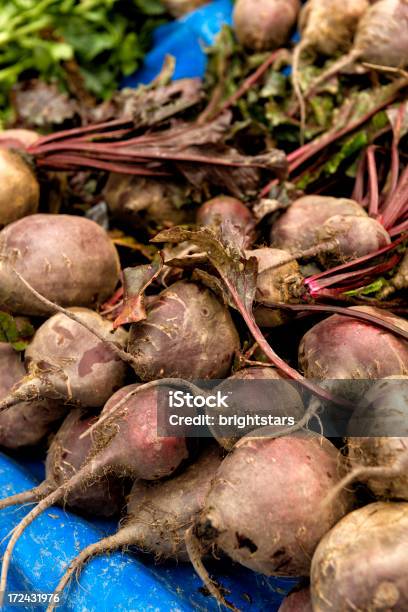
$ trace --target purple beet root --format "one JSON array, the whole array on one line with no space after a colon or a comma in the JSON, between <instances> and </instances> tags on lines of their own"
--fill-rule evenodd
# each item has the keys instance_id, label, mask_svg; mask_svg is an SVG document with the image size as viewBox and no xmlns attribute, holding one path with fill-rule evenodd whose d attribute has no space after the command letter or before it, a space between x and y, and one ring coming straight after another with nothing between
<instances>
[{"instance_id":1,"label":"purple beet root","mask_svg":"<svg viewBox=\"0 0 408 612\"><path fill-rule=\"evenodd\" d=\"M199 284L180 280L163 291L148 309L146 319L131 326L128 348L129 352L134 358L133 368L143 382L160 378L209 379L223 378L229 373L234 355L239 348L239 337L228 309L220 302L210 290Z\"/></svg>"},{"instance_id":2,"label":"purple beet root","mask_svg":"<svg viewBox=\"0 0 408 612\"><path fill-rule=\"evenodd\" d=\"M358 509L346 516L323 538L315 552L312 563L311 582L313 612L331 612L335 610L347 612L364 611L403 611L408 609L408 559L407 555L408 539L408 503L377 502Z\"/></svg>"},{"instance_id":3,"label":"purple beet root","mask_svg":"<svg viewBox=\"0 0 408 612\"><path fill-rule=\"evenodd\" d=\"M308 576L310 569L311 557L320 540L339 519L351 509L352 497L346 492L331 505L323 507L322 503L330 489L339 479L341 468L341 456L338 450L326 439L316 434L304 433L273 439L264 437L261 429L241 439L230 454L225 458L217 472L204 508L197 521L195 531L204 551L214 546L245 567L267 575L284 576Z\"/></svg>"},{"instance_id":4,"label":"purple beet root","mask_svg":"<svg viewBox=\"0 0 408 612\"><path fill-rule=\"evenodd\" d=\"M49 314L50 310L28 290L15 273L15 270L35 288L39 293L53 302L65 307L74 306L94 307L105 301L113 292L119 280L120 265L118 255L106 232L94 222L78 216L68 215L37 214L25 217L5 227L0 233L0 304L16 314L40 315Z\"/></svg>"},{"instance_id":5,"label":"purple beet root","mask_svg":"<svg viewBox=\"0 0 408 612\"><path fill-rule=\"evenodd\" d=\"M313 612L310 592L310 588L306 587L299 590L296 590L290 593L284 600L280 607L278 612Z\"/></svg>"},{"instance_id":6,"label":"purple beet root","mask_svg":"<svg viewBox=\"0 0 408 612\"><path fill-rule=\"evenodd\" d=\"M184 540L185 533L203 507L206 496L210 490L211 482L222 460L221 450L215 445L204 450L198 459L179 475L163 482L149 483L138 481L134 484L129 497L126 519L122 523L117 533L88 546L72 561L61 579L55 592L61 593L73 575L78 573L90 558L120 548L126 549L131 546L155 556L158 561L169 559L186 563L189 559Z\"/></svg>"},{"instance_id":7,"label":"purple beet root","mask_svg":"<svg viewBox=\"0 0 408 612\"><path fill-rule=\"evenodd\" d=\"M281 428L293 425L303 416L304 412L303 400L297 389L279 373L276 369L268 367L251 367L240 370L220 384L217 389L228 398L228 408L207 408L206 413L214 419L215 424L210 427L210 431L220 445L230 451L237 441L245 435L267 423L257 422L247 424L244 428L233 420L234 414L244 420L248 417L259 419L273 419L272 427L277 431ZM223 418L232 420L232 425L219 424L220 414Z\"/></svg>"},{"instance_id":8,"label":"purple beet root","mask_svg":"<svg viewBox=\"0 0 408 612\"><path fill-rule=\"evenodd\" d=\"M90 484L104 477L155 480L169 476L190 456L186 440L181 437L159 437L158 432L158 388L151 387L140 390L131 385L127 396L123 397L124 390L120 389L119 396L111 398L109 405L105 407L105 420L95 427L92 435L87 434L91 441L88 455L82 466L73 476L47 495L26 515L15 529L4 554L0 585L6 586L9 565L14 546L25 529L44 511L56 503L60 503L74 491L86 489Z\"/></svg>"},{"instance_id":9,"label":"purple beet root","mask_svg":"<svg viewBox=\"0 0 408 612\"><path fill-rule=\"evenodd\" d=\"M20 402L7 411L0 414L0 446L14 450L39 444L50 434L67 413L68 407L62 402L47 400L34 400L30 402ZM9 343L0 343L0 402L7 396L11 391L26 375L25 367L20 354L15 351Z\"/></svg>"},{"instance_id":10,"label":"purple beet root","mask_svg":"<svg viewBox=\"0 0 408 612\"><path fill-rule=\"evenodd\" d=\"M367 213L357 202L348 199L325 196L310 195L299 198L290 207L273 225L271 233L271 240L272 246L290 251L302 251L313 247L320 241L317 233L322 225L331 217L338 215L367 217Z\"/></svg>"},{"instance_id":11,"label":"purple beet root","mask_svg":"<svg viewBox=\"0 0 408 612\"><path fill-rule=\"evenodd\" d=\"M126 372L126 366L108 344L103 342L80 324L59 313L51 317L40 326L25 353L25 363L28 375L0 404L0 411L19 402L37 399L57 399L67 403L80 405L84 407L101 407L115 391L122 386ZM105 336L107 340L116 342L120 346L125 343L126 333L120 329L112 334L112 324L93 311L79 308L72 310L86 323Z\"/></svg>"},{"instance_id":12,"label":"purple beet root","mask_svg":"<svg viewBox=\"0 0 408 612\"><path fill-rule=\"evenodd\" d=\"M43 483L31 490L0 500L0 508L41 500L75 475L85 463L92 448L92 436L80 437L98 418L86 416L80 409L74 409L68 415L59 429L51 444L47 454L46 465L46 477ZM61 502L69 508L91 516L110 517L118 514L125 505L126 484L124 480L104 474L92 482L88 482L85 486L78 486L71 489Z\"/></svg>"},{"instance_id":13,"label":"purple beet root","mask_svg":"<svg viewBox=\"0 0 408 612\"><path fill-rule=\"evenodd\" d=\"M299 0L236 0L234 12L234 29L239 42L244 46L254 51L265 51L277 49L287 43L291 33L296 23L297 17L301 6Z\"/></svg>"},{"instance_id":14,"label":"purple beet root","mask_svg":"<svg viewBox=\"0 0 408 612\"><path fill-rule=\"evenodd\" d=\"M244 248L249 248L254 241L255 237L255 220L251 212L247 206L238 199L228 196L219 196L206 202L198 209L196 221L198 225L213 228L216 232L218 228L222 227L224 236L228 232L233 236L234 231L240 238L240 245Z\"/></svg>"}]
</instances>

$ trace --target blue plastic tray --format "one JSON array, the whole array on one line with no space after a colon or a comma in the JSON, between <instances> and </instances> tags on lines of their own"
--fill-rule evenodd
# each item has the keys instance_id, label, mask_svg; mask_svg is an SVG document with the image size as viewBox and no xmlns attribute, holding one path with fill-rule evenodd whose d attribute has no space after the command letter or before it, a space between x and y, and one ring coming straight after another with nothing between
<instances>
[{"instance_id":1,"label":"blue plastic tray","mask_svg":"<svg viewBox=\"0 0 408 612\"><path fill-rule=\"evenodd\" d=\"M186 612L195 610L218 611L218 605L200 592L201 582L188 564L173 565L169 564L156 566L147 555L135 555L119 552L90 560L81 574L78 581L73 579L67 592L67 598L59 609L63 611L100 612L124 611L129 612ZM82 548L106 535L115 531L116 525L110 522L100 521L93 523L54 506L37 519L24 533L15 548L9 576L9 592L23 591L52 592L68 563ZM283 597L295 584L294 580L270 579L236 566L229 574L216 576L231 593L230 598L240 610L256 612L277 610ZM0 453L0 497L4 497L31 488L39 481L26 468ZM0 536L3 553L10 532L29 510L30 506L6 509L0 512ZM15 606L5 605L4 610L16 610ZM36 465L37 475L41 476ZM28 606L21 609L34 609ZM46 609L39 605L38 610Z\"/></svg>"}]
</instances>

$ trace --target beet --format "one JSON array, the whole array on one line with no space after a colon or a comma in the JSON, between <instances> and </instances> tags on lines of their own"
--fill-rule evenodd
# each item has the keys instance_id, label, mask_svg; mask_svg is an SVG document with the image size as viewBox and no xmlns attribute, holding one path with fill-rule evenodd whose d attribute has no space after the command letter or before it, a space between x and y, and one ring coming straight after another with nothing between
<instances>
[{"instance_id":1,"label":"beet","mask_svg":"<svg viewBox=\"0 0 408 612\"><path fill-rule=\"evenodd\" d=\"M73 409L65 419L53 440L47 452L45 480L38 486L28 491L0 500L0 508L8 507L19 504L41 500L75 475L83 465L87 459L92 447L92 440L91 436L80 437L90 426L96 422L97 417L89 417L81 409ZM84 487L78 486L70 490L62 501L69 508L90 516L109 517L117 515L122 509L125 503L125 481L104 474L99 478L87 483Z\"/></svg>"},{"instance_id":2,"label":"beet","mask_svg":"<svg viewBox=\"0 0 408 612\"><path fill-rule=\"evenodd\" d=\"M0 183L1 187L0 192L0 228L26 216L37 212L39 204L40 190L37 180L33 172L29 166L18 153L0 147Z\"/></svg>"},{"instance_id":3,"label":"beet","mask_svg":"<svg viewBox=\"0 0 408 612\"><path fill-rule=\"evenodd\" d=\"M313 91L322 83L356 61L360 60L364 62L389 67L398 67L402 68L408 65L408 4L406 0L379 0L370 6L359 21L356 31L353 47L347 55L342 57L319 76L312 86Z\"/></svg>"},{"instance_id":4,"label":"beet","mask_svg":"<svg viewBox=\"0 0 408 612\"><path fill-rule=\"evenodd\" d=\"M90 545L79 553L71 562L60 580L55 593L61 593L73 575L78 572L90 558L120 548L135 547L141 551L153 554L158 561L169 559L184 563L189 560L184 541L184 535L202 508L213 477L221 462L221 453L219 448L214 445L206 449L198 459L178 476L164 482L150 483L138 481L134 484L129 497L126 520L122 521L117 533Z\"/></svg>"},{"instance_id":5,"label":"beet","mask_svg":"<svg viewBox=\"0 0 408 612\"><path fill-rule=\"evenodd\" d=\"M228 396L228 408L207 408L206 413L215 419L216 425L210 427L210 431L221 446L228 450L232 449L235 443L247 433L258 428L260 424L238 429L238 427L218 425L218 418L220 414L225 417L252 415L258 414L267 418L269 414L278 420L282 419L282 428L291 423L287 420L290 416L294 422L300 420L304 412L303 400L296 388L289 381L285 381L283 377L276 369L269 367L250 367L239 371L222 382L217 388L222 394ZM279 425L275 425L274 430L279 430Z\"/></svg>"},{"instance_id":6,"label":"beet","mask_svg":"<svg viewBox=\"0 0 408 612\"><path fill-rule=\"evenodd\" d=\"M0 446L16 450L24 447L38 445L50 433L66 414L68 408L64 403L53 400L36 400L29 402L19 402L9 410L0 414ZM21 381L26 374L25 367L20 355L8 343L0 343L0 402L5 398L15 385Z\"/></svg>"},{"instance_id":7,"label":"beet","mask_svg":"<svg viewBox=\"0 0 408 612\"><path fill-rule=\"evenodd\" d=\"M358 258L377 251L391 243L391 240L388 233L380 223L373 218L365 217L358 217L342 215L336 215L331 217L325 222L317 233L321 241L328 240L336 240L337 246L329 252L322 252L319 257L321 263L327 267L331 264L341 263Z\"/></svg>"},{"instance_id":8,"label":"beet","mask_svg":"<svg viewBox=\"0 0 408 612\"><path fill-rule=\"evenodd\" d=\"M260 304L256 305L254 309L255 318L258 325L266 328L278 326L288 321L291 316L283 310L267 308L268 304L273 305L277 303L288 303L293 299L298 297L303 291L303 278L298 263L294 261L278 266L279 263L288 259L289 253L280 249L270 248L265 247L245 252L247 258L254 257L258 260L258 266L257 289L255 298Z\"/></svg>"},{"instance_id":9,"label":"beet","mask_svg":"<svg viewBox=\"0 0 408 612\"><path fill-rule=\"evenodd\" d=\"M408 503L391 503L377 502L356 510L341 520L321 541L313 557L311 577L311 593L314 612L330 612L334 610L343 612L368 611L403 611L408 609L408 558L407 554L408 542Z\"/></svg>"},{"instance_id":10,"label":"beet","mask_svg":"<svg viewBox=\"0 0 408 612\"><path fill-rule=\"evenodd\" d=\"M289 208L273 225L271 233L271 240L272 246L290 251L299 250L303 251L312 247L322 240L317 233L325 222L336 215L368 217L366 211L355 201L343 198L337 198L326 196L311 195L298 198Z\"/></svg>"},{"instance_id":11,"label":"beet","mask_svg":"<svg viewBox=\"0 0 408 612\"><path fill-rule=\"evenodd\" d=\"M368 9L370 4L369 0L344 0L340 3L336 0L308 0L301 12L299 23L302 37L294 52L292 67L293 87L301 108L301 118L302 128L304 128L305 116L305 106L299 80L299 66L302 54L309 49L321 55L331 56L349 51L353 43L354 36L361 19Z\"/></svg>"},{"instance_id":12,"label":"beet","mask_svg":"<svg viewBox=\"0 0 408 612\"><path fill-rule=\"evenodd\" d=\"M94 222L82 217L67 215L36 214L19 220L9 225L0 232L0 303L15 314L44 315L50 312L41 301L35 298L14 272L15 269L42 295L52 301L63 306L94 306L101 303L112 294L119 279L119 260L116 250L105 231Z\"/></svg>"},{"instance_id":13,"label":"beet","mask_svg":"<svg viewBox=\"0 0 408 612\"><path fill-rule=\"evenodd\" d=\"M104 190L104 196L108 206L113 215L137 227L143 228L148 224L153 224L160 227L166 227L181 224L189 221L192 217L188 209L183 206L188 198L185 187L171 181L137 176L133 176L111 173Z\"/></svg>"},{"instance_id":14,"label":"beet","mask_svg":"<svg viewBox=\"0 0 408 612\"><path fill-rule=\"evenodd\" d=\"M408 475L406 471L401 469L400 473L388 474L387 470L397 466L400 459L408 455L408 376L404 377L389 377L374 384L364 397L364 401L356 408L349 422L347 444L350 463L354 470L349 474L348 482L354 476L356 480L364 481L378 499L402 499L408 501ZM364 468L376 467L377 475L368 469L365 476Z\"/></svg>"},{"instance_id":15,"label":"beet","mask_svg":"<svg viewBox=\"0 0 408 612\"><path fill-rule=\"evenodd\" d=\"M79 404L84 407L101 407L115 391L122 386L126 372L126 365L117 355L108 343L101 340L81 325L63 314L59 313L51 317L40 326L25 353L25 362L28 375L0 404L1 411L20 402L41 399L57 399L73 404ZM98 331L106 340L115 342L119 346L124 344L127 335L120 328L112 335L112 323L104 319L94 311L80 308L75 308L70 310L79 316L82 321Z\"/></svg>"},{"instance_id":16,"label":"beet","mask_svg":"<svg viewBox=\"0 0 408 612\"><path fill-rule=\"evenodd\" d=\"M239 337L229 312L218 300L212 292L200 284L184 281L180 281L161 292L157 299L148 307L146 319L131 326L129 339L128 350L134 359L132 366L141 380L146 381L167 377L193 379L223 378L229 373L235 352L239 350Z\"/></svg>"},{"instance_id":17,"label":"beet","mask_svg":"<svg viewBox=\"0 0 408 612\"><path fill-rule=\"evenodd\" d=\"M223 234L228 233L236 232L242 239L240 246L244 248L249 248L254 241L255 235L254 230L256 223L251 211L238 199L228 196L219 196L206 202L198 209L196 220L197 224L205 227L209 227L217 230L221 225L223 228Z\"/></svg>"},{"instance_id":18,"label":"beet","mask_svg":"<svg viewBox=\"0 0 408 612\"><path fill-rule=\"evenodd\" d=\"M295 25L300 7L300 0L236 0L233 17L235 33L240 43L244 46L254 51L264 51L277 49L286 44Z\"/></svg>"},{"instance_id":19,"label":"beet","mask_svg":"<svg viewBox=\"0 0 408 612\"><path fill-rule=\"evenodd\" d=\"M313 612L310 591L309 586L298 590L295 590L288 595L284 600L279 609L278 612Z\"/></svg>"},{"instance_id":20,"label":"beet","mask_svg":"<svg viewBox=\"0 0 408 612\"><path fill-rule=\"evenodd\" d=\"M132 385L114 395L104 409L109 415L102 423L94 428L92 437L88 435L92 443L86 459L82 466L69 480L64 482L40 501L22 520L14 530L4 553L0 585L5 590L9 565L14 546L25 529L29 525L43 512L56 503L60 503L73 491L84 489L103 476L137 479L155 480L171 475L189 455L186 440L181 437L159 437L157 432L158 426L158 391L156 387L142 388ZM124 397L125 389L128 393Z\"/></svg>"},{"instance_id":21,"label":"beet","mask_svg":"<svg viewBox=\"0 0 408 612\"><path fill-rule=\"evenodd\" d=\"M25 149L36 142L41 136L39 133L33 130L19 128L15 129L7 129L0 132L0 144L1 148L3 145L14 149Z\"/></svg>"},{"instance_id":22,"label":"beet","mask_svg":"<svg viewBox=\"0 0 408 612\"><path fill-rule=\"evenodd\" d=\"M367 322L340 315L333 315L320 322L307 332L301 342L299 350L299 362L306 378L327 381L335 394L348 395L355 399L355 390L361 391L369 380L378 379L394 375L404 375L408 373L408 342L394 334ZM408 330L408 321L384 310L366 306L358 306L351 309L372 314L404 330ZM363 386L356 386L357 379L363 382Z\"/></svg>"},{"instance_id":23,"label":"beet","mask_svg":"<svg viewBox=\"0 0 408 612\"><path fill-rule=\"evenodd\" d=\"M205 506L196 523L195 531L204 552L214 546L245 567L267 575L282 576L305 576L309 574L311 557L320 539L350 508L352 498L347 492L331 506L323 508L321 504L327 493L339 479L340 455L336 448L326 439L316 434L304 433L274 439L262 437L264 432L260 429L241 439L221 464L206 500Z\"/></svg>"}]
</instances>

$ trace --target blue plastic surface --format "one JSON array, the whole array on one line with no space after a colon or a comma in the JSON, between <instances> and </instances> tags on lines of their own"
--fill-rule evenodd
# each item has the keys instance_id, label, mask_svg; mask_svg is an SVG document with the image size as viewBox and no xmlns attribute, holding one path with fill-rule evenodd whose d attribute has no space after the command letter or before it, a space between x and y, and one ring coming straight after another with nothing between
<instances>
[{"instance_id":1,"label":"blue plastic surface","mask_svg":"<svg viewBox=\"0 0 408 612\"><path fill-rule=\"evenodd\" d=\"M169 564L157 565L146 555L135 555L119 552L93 559L86 565L78 580L72 580L65 600L60 607L60 611L91 612L110 612L116 610L127 612L167 612L218 611L218 604L200 592L201 582L188 564ZM116 530L116 525L110 522L97 521L93 524L60 508L54 507L36 519L24 533L15 548L9 576L9 592L22 591L52 592L68 563L85 546ZM292 580L268 578L235 566L230 572L216 576L231 593L229 597L241 610L251 612L276 611L283 597L296 582ZM31 488L37 481L26 469L0 453L0 498ZM30 506L6 509L0 512L0 531L1 549L3 553L11 530L29 510ZM16 608L6 605L2 609L15 612ZM44 610L44 606L35 609Z\"/></svg>"},{"instance_id":2,"label":"blue plastic surface","mask_svg":"<svg viewBox=\"0 0 408 612\"><path fill-rule=\"evenodd\" d=\"M232 2L228 0L215 0L209 4L188 14L184 17L164 25L156 29L153 36L153 48L145 58L143 67L134 75L124 80L122 84L125 87L134 87L140 84L150 83L160 72L166 55L172 55L176 61L174 79L198 77L203 77L206 69L207 59L205 48L212 45L223 24L232 24Z\"/></svg>"}]
</instances>

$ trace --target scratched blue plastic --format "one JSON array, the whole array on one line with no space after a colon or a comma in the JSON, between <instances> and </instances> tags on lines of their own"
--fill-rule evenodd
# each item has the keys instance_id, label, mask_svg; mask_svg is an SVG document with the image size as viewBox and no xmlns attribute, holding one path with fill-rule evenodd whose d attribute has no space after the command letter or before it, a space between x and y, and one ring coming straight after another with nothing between
<instances>
[{"instance_id":1,"label":"scratched blue plastic","mask_svg":"<svg viewBox=\"0 0 408 612\"><path fill-rule=\"evenodd\" d=\"M66 599L60 607L61 612L110 612L114 611L133 612L167 612L218 611L218 605L199 591L201 583L189 565L162 564L158 566L147 556L119 552L94 559L87 564L78 581L72 580ZM52 592L68 563L85 546L115 531L116 524L99 520L92 523L54 506L35 520L26 530L15 547L10 571L9 592L23 591ZM270 579L235 566L228 574L224 573L216 576L231 593L230 598L240 610L251 612L276 611L284 594L292 588L294 581ZM31 488L37 481L26 469L0 453L0 498ZM0 529L1 549L4 553L7 540L3 541L13 528L29 510L29 506L6 509L0 512ZM9 612L19 609L5 604L4 609ZM44 611L45 606L36 608Z\"/></svg>"},{"instance_id":2,"label":"scratched blue plastic","mask_svg":"<svg viewBox=\"0 0 408 612\"><path fill-rule=\"evenodd\" d=\"M162 67L166 55L172 55L176 61L174 79L198 77L204 76L207 60L205 49L211 45L224 24L232 24L232 12L233 6L231 0L215 0L209 4L179 19L164 25L155 30L152 49L146 56L143 67L134 75L124 80L122 86L133 87L141 83L146 85L158 75Z\"/></svg>"}]
</instances>

